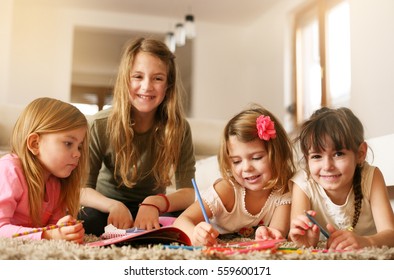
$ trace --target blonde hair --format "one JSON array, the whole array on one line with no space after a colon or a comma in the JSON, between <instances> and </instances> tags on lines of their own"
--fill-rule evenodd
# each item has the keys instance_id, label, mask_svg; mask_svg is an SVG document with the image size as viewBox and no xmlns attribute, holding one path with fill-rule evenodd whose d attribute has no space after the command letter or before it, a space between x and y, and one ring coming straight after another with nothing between
<instances>
[{"instance_id":1,"label":"blonde hair","mask_svg":"<svg viewBox=\"0 0 394 280\"><path fill-rule=\"evenodd\" d=\"M34 100L26 107L19 117L13 129L11 140L11 151L20 158L29 190L28 194L31 219L34 225L41 226L41 210L44 197L44 168L38 159L28 148L28 137L33 133L42 134L62 132L77 129L81 127L88 127L87 119L77 108L70 104L59 100L44 97ZM80 188L84 185L87 177L88 159L88 136L87 134L80 150L81 154L78 165L67 178L59 178L61 183L61 193L58 205L68 211L69 214L76 217L79 209Z\"/></svg>"},{"instance_id":2,"label":"blonde hair","mask_svg":"<svg viewBox=\"0 0 394 280\"><path fill-rule=\"evenodd\" d=\"M160 59L167 67L167 85L165 98L156 111L154 133L153 138L155 142L150 148L153 152L155 162L151 171L156 181L156 187L163 186L167 186L171 184L172 171L176 169L178 164L181 146L184 137L184 133L186 125L181 96L183 89L174 56L164 43L158 40L152 39L138 38L128 44L122 56L116 81L114 88L113 107L112 112L108 120L107 129L112 147L115 153L115 160L114 177L119 177L127 187L132 188L142 175L138 171L136 167L140 157L136 147L133 141L135 133L133 129L134 121L131 114L132 108L130 100L130 72L135 58L138 53L143 52L150 54Z\"/></svg>"},{"instance_id":3,"label":"blonde hair","mask_svg":"<svg viewBox=\"0 0 394 280\"><path fill-rule=\"evenodd\" d=\"M275 116L269 111L257 104L253 104L251 108L243 111L234 116L227 124L224 129L218 159L219 161L220 171L223 177L228 180L233 179L233 176L230 171L231 169L231 161L229 157L228 144L230 136L236 136L239 141L247 143L256 139L259 139L256 124L257 118L262 115L269 116L274 123L277 135L275 139L270 139L269 141L261 140L267 151L272 171L272 177L265 188L268 189L272 188L276 186L281 189L283 193L288 191L288 181L294 173L295 167L293 161L293 151L292 144L284 128Z\"/></svg>"}]
</instances>

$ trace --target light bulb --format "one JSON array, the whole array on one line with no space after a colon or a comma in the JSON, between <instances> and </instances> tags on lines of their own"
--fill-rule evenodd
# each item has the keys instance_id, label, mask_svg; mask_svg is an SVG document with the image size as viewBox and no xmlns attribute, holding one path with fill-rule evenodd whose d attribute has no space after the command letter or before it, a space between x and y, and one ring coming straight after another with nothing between
<instances>
[{"instance_id":1,"label":"light bulb","mask_svg":"<svg viewBox=\"0 0 394 280\"><path fill-rule=\"evenodd\" d=\"M175 33L176 45L179 46L184 46L186 42L186 37L184 25L182 23L178 23L177 25L176 23Z\"/></svg>"},{"instance_id":2,"label":"light bulb","mask_svg":"<svg viewBox=\"0 0 394 280\"><path fill-rule=\"evenodd\" d=\"M168 32L165 37L165 43L171 52L174 53L176 48L176 44L175 37L173 32Z\"/></svg>"},{"instance_id":3,"label":"light bulb","mask_svg":"<svg viewBox=\"0 0 394 280\"><path fill-rule=\"evenodd\" d=\"M185 30L186 36L188 39L192 39L195 38L196 34L196 30L194 20L194 16L190 14L189 14L185 16Z\"/></svg>"}]
</instances>

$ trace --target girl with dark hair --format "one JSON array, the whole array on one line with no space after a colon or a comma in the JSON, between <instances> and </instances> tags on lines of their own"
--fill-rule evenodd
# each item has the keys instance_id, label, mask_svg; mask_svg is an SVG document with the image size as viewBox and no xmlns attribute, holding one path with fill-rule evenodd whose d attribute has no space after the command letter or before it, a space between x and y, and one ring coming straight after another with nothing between
<instances>
[{"instance_id":1,"label":"girl with dark hair","mask_svg":"<svg viewBox=\"0 0 394 280\"><path fill-rule=\"evenodd\" d=\"M289 236L298 246L316 246L320 239L320 228L316 225L305 215L305 211L323 227L327 227L328 232L324 235L328 236L327 247L331 249L357 249L372 246L394 246L394 216L389 200L385 182L381 171L376 167L369 165L366 159L368 146L364 139L364 132L363 125L350 109L346 108L331 109L324 107L316 111L302 126L298 137L299 143L307 168L298 172L291 180L292 196L291 225Z\"/></svg>"}]
</instances>

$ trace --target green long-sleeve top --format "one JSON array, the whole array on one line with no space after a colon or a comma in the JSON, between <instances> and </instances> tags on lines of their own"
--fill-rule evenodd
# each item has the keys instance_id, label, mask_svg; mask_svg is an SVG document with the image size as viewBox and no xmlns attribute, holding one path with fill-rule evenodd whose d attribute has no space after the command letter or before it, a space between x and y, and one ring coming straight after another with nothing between
<instances>
[{"instance_id":1,"label":"green long-sleeve top","mask_svg":"<svg viewBox=\"0 0 394 280\"><path fill-rule=\"evenodd\" d=\"M87 183L87 186L95 189L102 194L110 198L118 200L124 203L128 203L137 204L142 202L147 196L166 192L166 187L155 188L155 179L151 171L153 164L153 155L150 146L154 140L152 135L153 129L141 134L135 133L134 141L141 156L141 160L137 166L138 170L148 175L141 178L133 188L129 188L115 180L114 175L114 168L115 156L113 150L110 145L107 130L107 122L112 108L98 112L90 122L90 170ZM176 189L183 188L193 188L191 180L195 175L195 161L190 124L187 122L184 140L182 144L179 163L175 173L175 185Z\"/></svg>"}]
</instances>

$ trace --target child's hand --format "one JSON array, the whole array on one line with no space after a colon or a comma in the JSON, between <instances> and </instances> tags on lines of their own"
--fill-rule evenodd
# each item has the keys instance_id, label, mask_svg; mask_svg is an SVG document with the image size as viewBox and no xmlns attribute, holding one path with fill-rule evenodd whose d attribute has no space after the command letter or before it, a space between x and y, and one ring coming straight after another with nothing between
<instances>
[{"instance_id":1,"label":"child's hand","mask_svg":"<svg viewBox=\"0 0 394 280\"><path fill-rule=\"evenodd\" d=\"M75 223L77 224L62 227L46 231L43 232L42 237L44 239L50 239L71 241L82 244L84 240L85 231L82 223ZM68 215L58 220L57 225L61 225L68 222L72 223L77 221L73 218L69 215Z\"/></svg>"},{"instance_id":2,"label":"child's hand","mask_svg":"<svg viewBox=\"0 0 394 280\"><path fill-rule=\"evenodd\" d=\"M116 201L109 207L109 215L107 221L108 224L111 224L120 229L132 228L133 224L133 218L129 210L122 202Z\"/></svg>"},{"instance_id":3,"label":"child's hand","mask_svg":"<svg viewBox=\"0 0 394 280\"><path fill-rule=\"evenodd\" d=\"M327 242L327 248L329 249L342 250L350 250L359 249L364 247L371 246L371 244L369 243L367 238L363 237L357 235L353 232L349 230L337 230L333 225L329 224L327 224L327 228L330 233L330 237Z\"/></svg>"},{"instance_id":4,"label":"child's hand","mask_svg":"<svg viewBox=\"0 0 394 280\"><path fill-rule=\"evenodd\" d=\"M134 224L135 227L142 229L146 229L148 230L160 228L159 219L159 215L158 211L155 207L147 205L141 205L137 214Z\"/></svg>"},{"instance_id":5,"label":"child's hand","mask_svg":"<svg viewBox=\"0 0 394 280\"><path fill-rule=\"evenodd\" d=\"M191 240L193 245L198 246L212 246L218 243L216 238L218 237L219 233L211 224L204 222L200 222L200 223L196 225L193 231L192 237Z\"/></svg>"},{"instance_id":6,"label":"child's hand","mask_svg":"<svg viewBox=\"0 0 394 280\"><path fill-rule=\"evenodd\" d=\"M289 238L299 247L303 246L308 247L314 247L318 244L320 234L320 230L317 226L312 223L306 215L302 214L294 218L291 222L289 234ZM316 214L313 210L308 213L313 216Z\"/></svg>"},{"instance_id":7,"label":"child's hand","mask_svg":"<svg viewBox=\"0 0 394 280\"><path fill-rule=\"evenodd\" d=\"M255 239L258 240L281 239L283 238L281 232L278 230L277 229L264 226L261 226L257 228L255 235Z\"/></svg>"}]
</instances>

